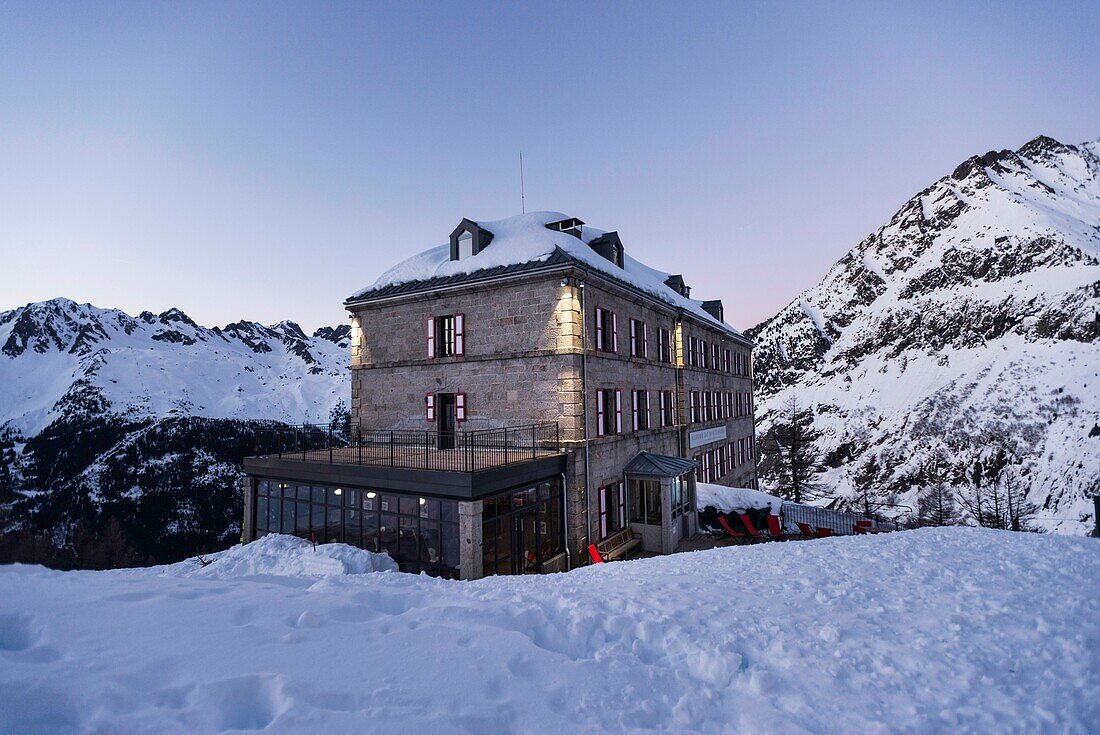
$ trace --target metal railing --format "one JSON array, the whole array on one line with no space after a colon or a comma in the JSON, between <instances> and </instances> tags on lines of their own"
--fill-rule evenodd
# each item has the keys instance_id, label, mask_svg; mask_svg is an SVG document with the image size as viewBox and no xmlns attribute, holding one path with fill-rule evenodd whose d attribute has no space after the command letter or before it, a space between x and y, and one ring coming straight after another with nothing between
<instances>
[{"instance_id":1,"label":"metal railing","mask_svg":"<svg viewBox=\"0 0 1100 735\"><path fill-rule=\"evenodd\" d=\"M560 437L558 423L542 423L512 427L446 432L435 430L389 430L367 429L355 423L329 425L283 425L256 429L256 455L313 462L458 472L467 473L531 460L560 453Z\"/></svg>"},{"instance_id":2,"label":"metal railing","mask_svg":"<svg viewBox=\"0 0 1100 735\"><path fill-rule=\"evenodd\" d=\"M781 512L785 528L789 528L798 523L803 523L814 528L830 528L835 535L850 535L855 533L856 522L868 523L870 528L878 530L898 530L901 526L895 521L891 521L852 511L840 511L788 502L782 502Z\"/></svg>"}]
</instances>

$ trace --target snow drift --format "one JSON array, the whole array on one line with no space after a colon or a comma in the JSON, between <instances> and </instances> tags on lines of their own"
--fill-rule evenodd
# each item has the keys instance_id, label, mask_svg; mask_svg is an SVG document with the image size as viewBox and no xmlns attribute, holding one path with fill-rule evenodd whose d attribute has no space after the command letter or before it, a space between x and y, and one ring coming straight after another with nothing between
<instances>
[{"instance_id":1,"label":"snow drift","mask_svg":"<svg viewBox=\"0 0 1100 735\"><path fill-rule=\"evenodd\" d=\"M209 564L201 567L197 559L185 561L170 567L186 575L224 578L265 575L280 576L319 576L346 575L398 571L398 566L388 555L369 551L345 544L336 543L316 545L297 537L279 534L271 534L249 544L239 545L204 558Z\"/></svg>"},{"instance_id":2,"label":"snow drift","mask_svg":"<svg viewBox=\"0 0 1100 735\"><path fill-rule=\"evenodd\" d=\"M60 573L27 566L0 566L0 732L102 733L109 732L207 733L261 730L266 732L597 733L633 732L768 733L1089 733L1100 717L1100 632L1092 623L1100 614L1100 543L1086 539L957 528L741 547L589 567L567 574L457 582L397 573L294 577L182 576L159 569Z\"/></svg>"}]
</instances>

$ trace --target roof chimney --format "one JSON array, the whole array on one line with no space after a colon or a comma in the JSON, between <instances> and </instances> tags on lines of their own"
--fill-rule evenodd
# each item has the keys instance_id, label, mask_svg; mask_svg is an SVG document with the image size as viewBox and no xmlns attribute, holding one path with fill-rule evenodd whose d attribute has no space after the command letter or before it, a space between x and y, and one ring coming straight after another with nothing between
<instances>
[{"instance_id":1,"label":"roof chimney","mask_svg":"<svg viewBox=\"0 0 1100 735\"><path fill-rule=\"evenodd\" d=\"M702 303L702 309L719 321L724 323L724 310L722 300L707 300Z\"/></svg>"},{"instance_id":2,"label":"roof chimney","mask_svg":"<svg viewBox=\"0 0 1100 735\"><path fill-rule=\"evenodd\" d=\"M559 221L546 224L545 227L551 230L564 232L580 239L581 235L581 228L584 224L584 222L574 217L570 217Z\"/></svg>"}]
</instances>

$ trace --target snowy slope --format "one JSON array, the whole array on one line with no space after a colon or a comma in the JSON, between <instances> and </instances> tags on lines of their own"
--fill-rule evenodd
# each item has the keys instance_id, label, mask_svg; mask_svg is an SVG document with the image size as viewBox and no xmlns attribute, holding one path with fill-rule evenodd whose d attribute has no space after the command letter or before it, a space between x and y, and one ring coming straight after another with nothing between
<instances>
[{"instance_id":1,"label":"snowy slope","mask_svg":"<svg viewBox=\"0 0 1100 735\"><path fill-rule=\"evenodd\" d=\"M182 573L180 566L109 572L55 572L21 565L0 568L0 731L67 733L145 732L194 734L262 730L269 733L690 733L1090 733L1100 717L1100 633L1091 622L1100 614L1100 588L1081 582L1100 578L1097 541L955 528L744 547L587 567L569 574L495 578L467 583L390 572L323 576L207 576Z\"/></svg>"},{"instance_id":2,"label":"snowy slope","mask_svg":"<svg viewBox=\"0 0 1100 735\"><path fill-rule=\"evenodd\" d=\"M0 313L0 424L33 436L73 405L64 399L79 392L88 404L90 390L105 411L133 418L177 415L232 419L263 419L293 422L326 421L333 407L348 396L348 330L321 329L307 337L295 323L285 321L270 327L244 321L213 329L200 326L176 308L155 316L147 311L135 318L120 311L57 299Z\"/></svg>"},{"instance_id":3,"label":"snowy slope","mask_svg":"<svg viewBox=\"0 0 1100 735\"><path fill-rule=\"evenodd\" d=\"M758 427L765 435L776 413L792 394L812 409L831 468L825 480L831 494L853 494L868 486L883 499L915 506L915 492L930 481L925 468L936 450L949 459L948 482L964 490L977 462L988 468L1007 441L1033 501L1041 507L1040 527L1074 534L1092 530L1090 492L1100 484L1100 142L1071 146L1040 136L1019 149L974 156L905 204L890 221L840 259L819 284L800 295L774 317L748 331L757 342Z\"/></svg>"}]
</instances>

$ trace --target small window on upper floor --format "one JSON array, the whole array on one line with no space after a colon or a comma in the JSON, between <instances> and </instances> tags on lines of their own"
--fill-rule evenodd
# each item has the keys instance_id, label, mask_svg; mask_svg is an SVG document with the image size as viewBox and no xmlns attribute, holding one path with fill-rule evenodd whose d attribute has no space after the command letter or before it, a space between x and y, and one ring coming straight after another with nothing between
<instances>
[{"instance_id":1,"label":"small window on upper floor","mask_svg":"<svg viewBox=\"0 0 1100 735\"><path fill-rule=\"evenodd\" d=\"M441 315L427 318L427 358L440 358L464 355L465 327L465 319L463 314L454 314L450 315Z\"/></svg>"},{"instance_id":2,"label":"small window on upper floor","mask_svg":"<svg viewBox=\"0 0 1100 735\"><path fill-rule=\"evenodd\" d=\"M616 353L618 347L617 324L617 318L614 312L606 309L596 308L595 313L595 347L598 351Z\"/></svg>"},{"instance_id":3,"label":"small window on upper floor","mask_svg":"<svg viewBox=\"0 0 1100 735\"><path fill-rule=\"evenodd\" d=\"M659 360L664 363L672 363L671 341L670 334L670 329L660 328L658 334L659 356Z\"/></svg>"}]
</instances>

